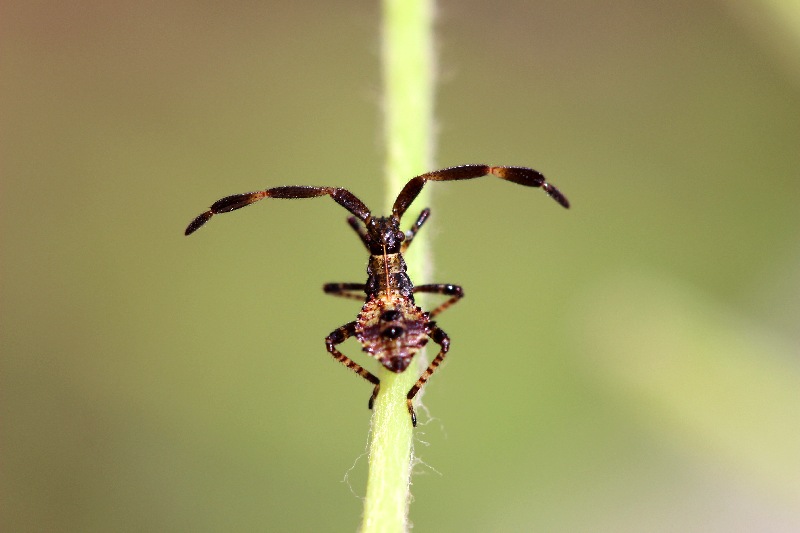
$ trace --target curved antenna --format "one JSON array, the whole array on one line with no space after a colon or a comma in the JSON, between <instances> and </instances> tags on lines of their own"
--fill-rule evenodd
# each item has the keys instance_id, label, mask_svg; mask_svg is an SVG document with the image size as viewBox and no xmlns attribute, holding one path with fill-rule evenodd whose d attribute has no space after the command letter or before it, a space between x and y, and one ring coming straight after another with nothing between
<instances>
[{"instance_id":1,"label":"curved antenna","mask_svg":"<svg viewBox=\"0 0 800 533\"><path fill-rule=\"evenodd\" d=\"M525 186L543 188L548 195L565 208L569 208L569 201L556 187L546 181L544 176L537 171L527 167L493 166L478 164L472 164L447 168L423 174L413 178L407 183L396 199L392 211L393 217L400 220L407 209L420 192L427 181L453 181L477 178L489 175L493 175L502 179Z\"/></svg>"},{"instance_id":2,"label":"curved antenna","mask_svg":"<svg viewBox=\"0 0 800 533\"><path fill-rule=\"evenodd\" d=\"M266 198L274 198L293 199L319 197L327 195L362 221L366 221L370 215L370 211L364 203L349 191L344 188L304 186L281 186L260 191L238 194L225 197L217 201L206 211L195 218L186 228L185 235L190 235L206 223L215 214L225 213L239 209Z\"/></svg>"}]
</instances>

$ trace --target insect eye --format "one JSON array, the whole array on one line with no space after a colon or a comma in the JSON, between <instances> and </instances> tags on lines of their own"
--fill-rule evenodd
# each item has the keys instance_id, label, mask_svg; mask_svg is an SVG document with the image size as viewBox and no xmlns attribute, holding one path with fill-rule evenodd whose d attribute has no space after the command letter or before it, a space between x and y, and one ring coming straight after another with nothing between
<instances>
[{"instance_id":1,"label":"insect eye","mask_svg":"<svg viewBox=\"0 0 800 533\"><path fill-rule=\"evenodd\" d=\"M399 241L401 242L405 240L405 233L401 231L397 231L395 234L395 238Z\"/></svg>"},{"instance_id":2,"label":"insect eye","mask_svg":"<svg viewBox=\"0 0 800 533\"><path fill-rule=\"evenodd\" d=\"M397 338L404 334L404 329L400 327L396 326L391 326L381 331L381 336L387 339L391 339L392 340Z\"/></svg>"}]
</instances>

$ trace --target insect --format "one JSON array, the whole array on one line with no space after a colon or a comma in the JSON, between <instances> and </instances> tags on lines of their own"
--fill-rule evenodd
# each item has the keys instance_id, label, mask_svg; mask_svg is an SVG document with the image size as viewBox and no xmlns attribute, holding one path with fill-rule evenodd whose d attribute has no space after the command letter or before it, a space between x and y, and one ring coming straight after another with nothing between
<instances>
[{"instance_id":1,"label":"insect","mask_svg":"<svg viewBox=\"0 0 800 533\"><path fill-rule=\"evenodd\" d=\"M417 393L435 371L449 351L450 338L432 319L465 296L461 286L449 284L427 284L414 286L408 275L403 255L430 214L428 207L422 211L413 225L406 232L400 229L401 218L428 181L458 181L491 175L526 187L539 187L564 208L570 207L567 198L538 171L524 167L498 166L470 164L433 171L412 178L404 187L395 200L390 217L374 216L366 205L352 193L343 188L311 186L281 186L259 191L228 196L219 200L192 221L185 230L185 235L190 235L210 220L212 216L236 210L266 198L296 199L329 196L353 215L347 220L370 253L366 283L328 283L323 286L324 293L365 301L357 318L331 332L325 339L327 351L338 361L374 385L368 406L371 410L380 389L380 381L376 376L339 351L337 346L353 336L362 344L362 349L391 372L400 373L406 370L416 353L431 340L439 346L439 352L407 394L407 405L413 427L417 421L412 402ZM415 293L429 293L446 296L447 300L429 312L423 312L414 301Z\"/></svg>"}]
</instances>

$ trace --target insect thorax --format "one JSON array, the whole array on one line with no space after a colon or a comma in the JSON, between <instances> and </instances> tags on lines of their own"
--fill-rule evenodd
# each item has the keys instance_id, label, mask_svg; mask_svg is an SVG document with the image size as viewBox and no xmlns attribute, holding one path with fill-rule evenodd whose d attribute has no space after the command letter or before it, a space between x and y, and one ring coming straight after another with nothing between
<instances>
[{"instance_id":1,"label":"insect thorax","mask_svg":"<svg viewBox=\"0 0 800 533\"><path fill-rule=\"evenodd\" d=\"M368 277L365 290L368 297L375 297L380 293L397 293L408 299L413 303L413 285L408 275L405 261L400 253L381 255L371 255L367 269Z\"/></svg>"}]
</instances>

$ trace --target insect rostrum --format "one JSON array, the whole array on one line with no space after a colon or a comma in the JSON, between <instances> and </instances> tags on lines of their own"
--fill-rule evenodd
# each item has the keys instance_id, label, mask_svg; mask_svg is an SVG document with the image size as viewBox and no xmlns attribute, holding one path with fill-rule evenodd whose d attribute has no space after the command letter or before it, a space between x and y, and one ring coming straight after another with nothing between
<instances>
[{"instance_id":1,"label":"insect rostrum","mask_svg":"<svg viewBox=\"0 0 800 533\"><path fill-rule=\"evenodd\" d=\"M446 284L429 284L414 286L408 275L403 255L430 214L429 208L424 209L410 229L405 232L399 228L403 215L428 181L456 181L491 175L527 187L541 187L548 195L567 209L570 203L558 189L546 181L542 174L530 168L471 164L429 172L413 178L403 188L394 203L391 216L375 217L363 202L346 189L333 187L301 186L281 186L259 191L228 196L217 201L206 211L194 219L185 230L185 236L193 233L217 214L233 211L266 198L296 199L329 196L353 215L347 219L370 253L366 283L331 283L323 285L324 292L336 296L366 300L357 319L338 328L325 338L326 348L333 357L375 385L368 404L371 409L381 386L378 378L338 350L337 346L353 335L362 344L363 350L392 372L401 373L408 367L415 354L431 340L440 346L440 351L407 394L407 404L412 423L416 427L416 418L412 403L414 397L440 364L449 350L450 338L432 319L464 296L461 286ZM431 311L423 312L414 302L414 293L430 293L448 296L447 300Z\"/></svg>"}]
</instances>

